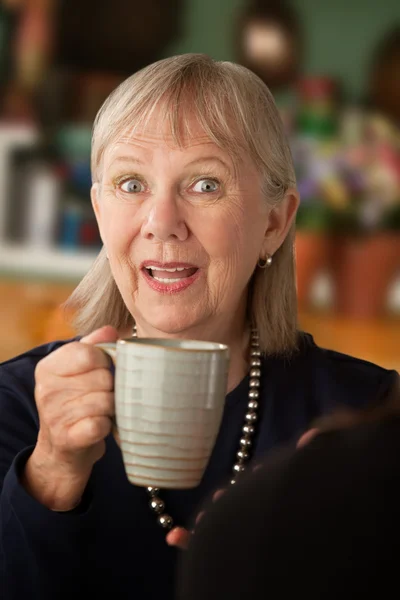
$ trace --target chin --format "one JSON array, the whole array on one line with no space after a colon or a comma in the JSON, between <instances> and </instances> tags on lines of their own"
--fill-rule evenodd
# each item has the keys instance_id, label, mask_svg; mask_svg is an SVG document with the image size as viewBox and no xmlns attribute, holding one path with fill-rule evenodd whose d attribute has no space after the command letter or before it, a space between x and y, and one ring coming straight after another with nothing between
<instances>
[{"instance_id":1,"label":"chin","mask_svg":"<svg viewBox=\"0 0 400 600\"><path fill-rule=\"evenodd\" d=\"M177 337L185 337L185 333L200 326L203 321L207 318L207 305L200 300L201 291L197 290L197 295L188 290L182 294L167 294L159 295L139 288L139 292L135 299L135 309L140 313L140 317L147 325L156 330L167 335L173 335Z\"/></svg>"},{"instance_id":2,"label":"chin","mask_svg":"<svg viewBox=\"0 0 400 600\"><path fill-rule=\"evenodd\" d=\"M157 309L153 311L149 311L148 306L145 310L141 311L141 317L150 327L168 335L180 337L185 337L185 333L190 331L199 324L199 320L195 318L192 310L190 315L185 313L182 309L171 309L171 307L157 307Z\"/></svg>"}]
</instances>

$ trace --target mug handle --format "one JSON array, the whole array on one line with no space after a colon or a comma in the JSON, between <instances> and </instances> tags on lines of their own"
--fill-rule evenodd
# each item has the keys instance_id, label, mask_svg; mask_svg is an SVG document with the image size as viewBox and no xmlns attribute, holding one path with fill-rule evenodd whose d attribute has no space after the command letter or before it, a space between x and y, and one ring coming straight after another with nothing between
<instances>
[{"instance_id":1,"label":"mug handle","mask_svg":"<svg viewBox=\"0 0 400 600\"><path fill-rule=\"evenodd\" d=\"M94 345L99 348L106 354L111 358L114 368L116 365L117 347L115 342L105 342L101 343L98 343ZM116 420L115 416L111 417L112 425L112 429L113 435L119 447L120 445L120 439Z\"/></svg>"},{"instance_id":2,"label":"mug handle","mask_svg":"<svg viewBox=\"0 0 400 600\"><path fill-rule=\"evenodd\" d=\"M116 364L116 343L114 342L105 342L101 343L101 342L94 345L102 350L111 357L114 367Z\"/></svg>"}]
</instances>

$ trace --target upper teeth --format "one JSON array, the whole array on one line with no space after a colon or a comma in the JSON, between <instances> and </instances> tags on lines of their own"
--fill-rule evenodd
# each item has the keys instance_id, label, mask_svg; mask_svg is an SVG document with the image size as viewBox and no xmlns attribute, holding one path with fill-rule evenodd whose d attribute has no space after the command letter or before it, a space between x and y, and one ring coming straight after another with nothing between
<instances>
[{"instance_id":1,"label":"upper teeth","mask_svg":"<svg viewBox=\"0 0 400 600\"><path fill-rule=\"evenodd\" d=\"M185 270L185 267L169 268L163 268L152 266L147 266L146 269L151 270L155 270L167 272L172 272L181 271Z\"/></svg>"}]
</instances>

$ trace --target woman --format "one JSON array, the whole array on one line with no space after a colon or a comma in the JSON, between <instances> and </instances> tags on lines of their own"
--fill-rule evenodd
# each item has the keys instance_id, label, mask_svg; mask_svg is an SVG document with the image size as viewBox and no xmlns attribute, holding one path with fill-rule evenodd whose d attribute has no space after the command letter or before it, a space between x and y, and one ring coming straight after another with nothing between
<instances>
[{"instance_id":1,"label":"woman","mask_svg":"<svg viewBox=\"0 0 400 600\"><path fill-rule=\"evenodd\" d=\"M82 339L45 345L5 363L0 370L1 510L1 541L4 599L94 597L101 592L138 598L173 598L177 548L204 497L243 470L249 459L259 458L277 444L296 440L314 418L330 410L337 401L356 405L372 398L383 398L397 375L367 363L317 348L311 337L297 332L293 236L298 197L290 153L273 99L263 83L252 72L232 63L216 62L203 55L182 55L150 65L121 84L103 105L94 124L92 152L92 202L105 248L70 300L78 310L77 326ZM107 357L94 344L132 335L133 326L137 336L205 339L226 343L232 348L225 412L216 445L201 484L194 490L158 492L176 527L167 533L160 524L170 523L154 514L148 504L154 492L128 484L117 443L111 434L113 412L113 384Z\"/></svg>"}]
</instances>

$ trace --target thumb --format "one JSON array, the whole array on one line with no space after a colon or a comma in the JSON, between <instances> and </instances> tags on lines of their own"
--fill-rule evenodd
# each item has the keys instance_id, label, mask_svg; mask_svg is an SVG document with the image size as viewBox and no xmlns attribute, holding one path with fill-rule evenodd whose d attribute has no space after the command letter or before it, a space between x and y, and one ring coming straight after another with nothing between
<instances>
[{"instance_id":1,"label":"thumb","mask_svg":"<svg viewBox=\"0 0 400 600\"><path fill-rule=\"evenodd\" d=\"M114 327L107 325L92 332L88 335L81 338L80 342L92 345L103 342L115 342L119 337L119 333Z\"/></svg>"}]
</instances>

